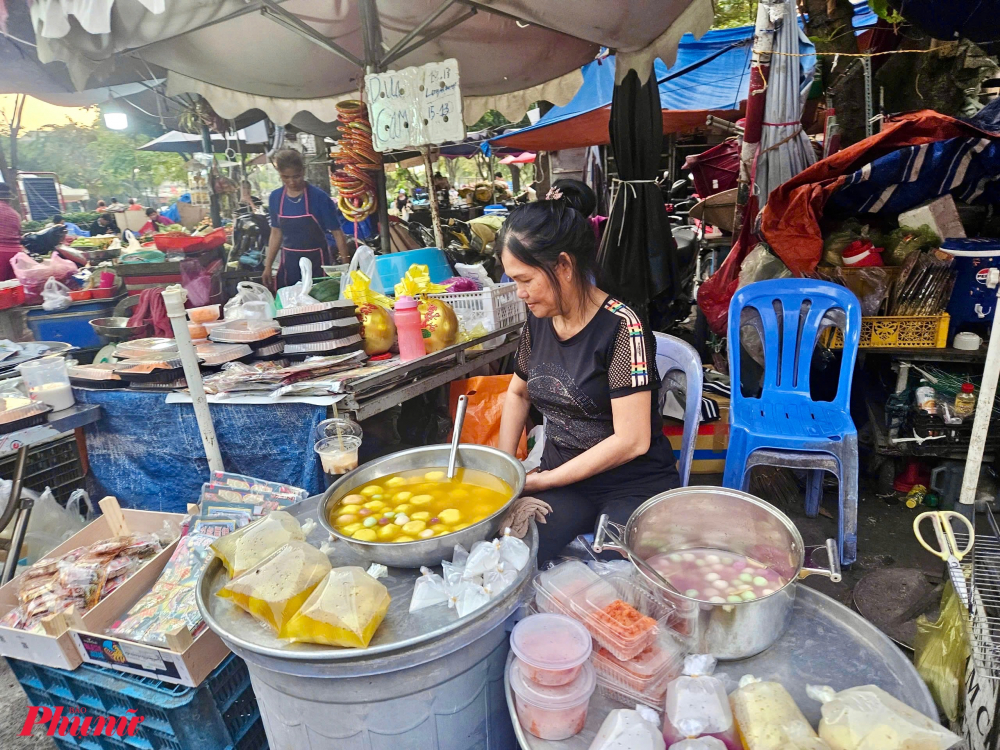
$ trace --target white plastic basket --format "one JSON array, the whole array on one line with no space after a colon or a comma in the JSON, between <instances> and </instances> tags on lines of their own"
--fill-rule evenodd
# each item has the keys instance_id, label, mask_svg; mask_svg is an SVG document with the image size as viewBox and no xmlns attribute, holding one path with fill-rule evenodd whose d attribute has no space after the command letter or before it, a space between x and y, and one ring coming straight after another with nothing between
<instances>
[{"instance_id":1,"label":"white plastic basket","mask_svg":"<svg viewBox=\"0 0 1000 750\"><path fill-rule=\"evenodd\" d=\"M489 332L526 321L527 308L524 302L517 297L516 283L511 282L497 285L480 291L433 294L428 296L447 302L451 305L463 327L471 328L480 321ZM494 348L503 342L502 336L485 341L481 346L485 349Z\"/></svg>"}]
</instances>

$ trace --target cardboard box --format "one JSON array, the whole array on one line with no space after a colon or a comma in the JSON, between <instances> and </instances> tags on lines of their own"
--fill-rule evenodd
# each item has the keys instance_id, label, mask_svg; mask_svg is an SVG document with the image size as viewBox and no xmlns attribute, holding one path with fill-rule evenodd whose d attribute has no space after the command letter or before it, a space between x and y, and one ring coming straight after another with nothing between
<instances>
[{"instance_id":1,"label":"cardboard box","mask_svg":"<svg viewBox=\"0 0 1000 750\"><path fill-rule=\"evenodd\" d=\"M691 474L720 474L724 473L728 447L729 433L729 399L711 394L705 396L714 399L719 406L720 419L713 422L699 424L691 470ZM679 459L683 441L683 422L674 419L664 418L663 432L668 438L675 455Z\"/></svg>"},{"instance_id":2,"label":"cardboard box","mask_svg":"<svg viewBox=\"0 0 1000 750\"><path fill-rule=\"evenodd\" d=\"M82 660L88 663L133 674L196 688L231 652L217 635L206 626L194 639L185 627L167 640L172 641L172 648L161 648L106 635L107 630L124 616L140 598L149 592L161 574L169 558L161 555L138 572L129 582L136 582L126 591L124 585L82 618L82 624L73 628L72 635Z\"/></svg>"},{"instance_id":3,"label":"cardboard box","mask_svg":"<svg viewBox=\"0 0 1000 750\"><path fill-rule=\"evenodd\" d=\"M74 670L83 662L80 651L67 627L70 623L61 617L58 622L50 623L50 634L33 633L0 626L0 655L61 669ZM130 532L152 533L161 532L166 521L178 535L183 515L179 514L124 509L119 511ZM149 590L147 585L143 590L144 572L153 568L161 571L176 545L176 541L147 563L109 596L97 604L87 615L91 615L107 608L112 598L118 595L139 596ZM114 536L110 516L106 513L45 556L57 557L81 546L87 546ZM0 588L0 616L5 615L19 604L17 594L20 576Z\"/></svg>"}]
</instances>

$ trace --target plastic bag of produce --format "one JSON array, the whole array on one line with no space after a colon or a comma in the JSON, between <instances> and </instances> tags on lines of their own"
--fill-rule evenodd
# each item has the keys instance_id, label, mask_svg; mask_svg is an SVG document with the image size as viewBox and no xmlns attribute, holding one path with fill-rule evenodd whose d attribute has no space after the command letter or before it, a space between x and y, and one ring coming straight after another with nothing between
<instances>
[{"instance_id":1,"label":"plastic bag of produce","mask_svg":"<svg viewBox=\"0 0 1000 750\"><path fill-rule=\"evenodd\" d=\"M409 612L414 612L436 604L447 602L449 597L445 582L441 576L434 573L426 567L420 567L422 575L414 582L414 588L409 607Z\"/></svg>"},{"instance_id":2,"label":"plastic bag of produce","mask_svg":"<svg viewBox=\"0 0 1000 750\"><path fill-rule=\"evenodd\" d=\"M386 587L359 567L349 566L331 570L315 589L303 605L280 630L279 636L294 642L307 642L333 646L366 648L386 614L391 600Z\"/></svg>"},{"instance_id":3,"label":"plastic bag of produce","mask_svg":"<svg viewBox=\"0 0 1000 750\"><path fill-rule=\"evenodd\" d=\"M686 739L669 746L668 750L727 750L725 743L713 737L702 737L693 739Z\"/></svg>"},{"instance_id":4,"label":"plastic bag of produce","mask_svg":"<svg viewBox=\"0 0 1000 750\"><path fill-rule=\"evenodd\" d=\"M935 232L928 225L922 225L917 228L900 227L889 234L886 239L885 252L883 256L886 264L892 266L901 266L911 253L940 247L941 241Z\"/></svg>"},{"instance_id":5,"label":"plastic bag of produce","mask_svg":"<svg viewBox=\"0 0 1000 750\"><path fill-rule=\"evenodd\" d=\"M961 740L961 738L874 685L859 686L838 692L829 687L809 685L806 694L822 703L822 718L819 724L819 735L832 750L946 750Z\"/></svg>"},{"instance_id":6,"label":"plastic bag of produce","mask_svg":"<svg viewBox=\"0 0 1000 750\"><path fill-rule=\"evenodd\" d=\"M665 742L659 729L659 720L655 710L643 705L637 705L635 709L614 709L606 717L588 750L665 750Z\"/></svg>"},{"instance_id":7,"label":"plastic bag of produce","mask_svg":"<svg viewBox=\"0 0 1000 750\"><path fill-rule=\"evenodd\" d=\"M511 536L511 530L509 527L504 529L503 537L500 540L499 551L499 555L502 562L507 563L508 567L518 571L522 570L528 563L530 558L530 549L521 539Z\"/></svg>"},{"instance_id":8,"label":"plastic bag of produce","mask_svg":"<svg viewBox=\"0 0 1000 750\"><path fill-rule=\"evenodd\" d=\"M233 579L218 592L218 596L232 599L235 603L260 621L269 625L278 633L298 610L332 567L327 556L304 541L291 541L260 562L258 566Z\"/></svg>"},{"instance_id":9,"label":"plastic bag of produce","mask_svg":"<svg viewBox=\"0 0 1000 750\"><path fill-rule=\"evenodd\" d=\"M783 686L775 682L763 682L750 675L746 675L740 680L739 687L730 697L733 712L745 750L829 750L828 745L818 737L799 709L794 700Z\"/></svg>"},{"instance_id":10,"label":"plastic bag of produce","mask_svg":"<svg viewBox=\"0 0 1000 750\"><path fill-rule=\"evenodd\" d=\"M220 538L213 542L212 548L225 565L231 577L236 577L257 565L264 559L288 542L296 540L305 541L305 535L297 519L285 511L273 511L258 521Z\"/></svg>"},{"instance_id":11,"label":"plastic bag of produce","mask_svg":"<svg viewBox=\"0 0 1000 750\"><path fill-rule=\"evenodd\" d=\"M43 309L47 311L55 311L64 309L68 307L72 301L69 295L69 288L54 278L50 277L45 283L42 291Z\"/></svg>"},{"instance_id":12,"label":"plastic bag of produce","mask_svg":"<svg viewBox=\"0 0 1000 750\"><path fill-rule=\"evenodd\" d=\"M760 243L747 256L741 265L738 288L742 288L754 282L773 279L789 278L792 274L782 260L769 249L767 245Z\"/></svg>"},{"instance_id":13,"label":"plastic bag of produce","mask_svg":"<svg viewBox=\"0 0 1000 750\"><path fill-rule=\"evenodd\" d=\"M500 560L499 551L499 541L477 541L472 547L462 575L463 579L467 581L483 575L490 571L495 569Z\"/></svg>"},{"instance_id":14,"label":"plastic bag of produce","mask_svg":"<svg viewBox=\"0 0 1000 750\"><path fill-rule=\"evenodd\" d=\"M930 622L922 615L917 621L917 633L914 644L914 663L918 672L927 684L938 707L952 722L957 722L960 712L960 705L969 649L968 637L961 603L949 581L945 587L942 597L939 617L936 622Z\"/></svg>"},{"instance_id":15,"label":"plastic bag of produce","mask_svg":"<svg viewBox=\"0 0 1000 750\"><path fill-rule=\"evenodd\" d=\"M675 743L687 738L694 738L707 735L720 739L729 749L738 750L737 738L731 709L725 688L720 680L712 676L716 662L715 658L709 655L691 655L685 659L684 674L667 685L664 718L664 738L667 743Z\"/></svg>"}]
</instances>

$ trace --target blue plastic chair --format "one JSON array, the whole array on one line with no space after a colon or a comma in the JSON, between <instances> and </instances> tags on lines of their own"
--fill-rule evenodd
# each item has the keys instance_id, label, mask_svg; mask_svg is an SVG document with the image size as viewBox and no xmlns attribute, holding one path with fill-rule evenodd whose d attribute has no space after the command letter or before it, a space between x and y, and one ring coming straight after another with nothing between
<instances>
[{"instance_id":1,"label":"blue plastic chair","mask_svg":"<svg viewBox=\"0 0 1000 750\"><path fill-rule=\"evenodd\" d=\"M751 466L763 464L807 469L806 514L817 515L822 494L823 470L838 474L840 495L839 502L838 537L842 565L853 564L857 555L858 453L857 432L849 413L850 390L859 343L861 323L861 303L847 288L827 282L804 279L781 279L754 283L737 291L730 304L728 330L731 389L731 429L723 485L729 488L748 489ZM836 398L831 402L813 401L810 392L810 368L815 345L824 323L832 323L843 329L844 346ZM757 329L764 355L763 390L758 398L745 398L740 387L742 329L749 325Z\"/></svg>"},{"instance_id":2,"label":"blue plastic chair","mask_svg":"<svg viewBox=\"0 0 1000 750\"><path fill-rule=\"evenodd\" d=\"M678 467L682 486L687 486L689 478L701 416L701 404L703 384L703 375L702 362L699 354L691 345L681 339L659 332L654 332L656 343L656 366L662 384L670 371L684 372L686 397L682 443ZM661 397L660 404L662 410L663 399Z\"/></svg>"}]
</instances>

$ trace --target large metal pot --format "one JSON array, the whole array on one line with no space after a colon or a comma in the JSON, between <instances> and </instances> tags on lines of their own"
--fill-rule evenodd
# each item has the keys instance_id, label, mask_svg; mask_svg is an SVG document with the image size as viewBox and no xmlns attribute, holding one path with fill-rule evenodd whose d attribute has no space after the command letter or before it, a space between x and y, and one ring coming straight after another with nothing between
<instances>
[{"instance_id":1,"label":"large metal pot","mask_svg":"<svg viewBox=\"0 0 1000 750\"><path fill-rule=\"evenodd\" d=\"M634 512L624 527L613 525L625 546L645 561L657 554L696 548L712 548L745 555L766 562L788 582L771 595L747 602L715 604L694 600L664 586L640 566L636 566L640 574L667 599L675 603L680 611L690 618L689 625L699 653L710 653L723 660L747 658L765 650L779 638L790 622L795 595L795 581L812 574L828 575L835 583L841 579L839 557L834 540L827 540L828 570L807 566L813 548L806 548L796 527L786 515L765 501L741 491L717 487L685 487L662 493L649 499ZM629 556L622 547L607 543L600 527L593 543L596 551L611 549Z\"/></svg>"},{"instance_id":2,"label":"large metal pot","mask_svg":"<svg viewBox=\"0 0 1000 750\"><path fill-rule=\"evenodd\" d=\"M464 444L459 446L457 466L484 471L502 480L512 487L513 495L505 505L489 517L462 530L439 537L400 543L366 542L347 537L336 530L330 520L330 512L342 498L355 488L394 473L415 469L447 468L450 445L435 445L415 448L391 454L367 463L344 475L328 489L321 500L319 517L322 524L337 540L350 546L359 554L371 561L393 567L408 568L438 565L442 559L450 560L454 545L461 544L468 549L474 543L496 535L500 530L500 525L513 500L519 496L524 487L525 472L519 460L499 450L484 446Z\"/></svg>"}]
</instances>

